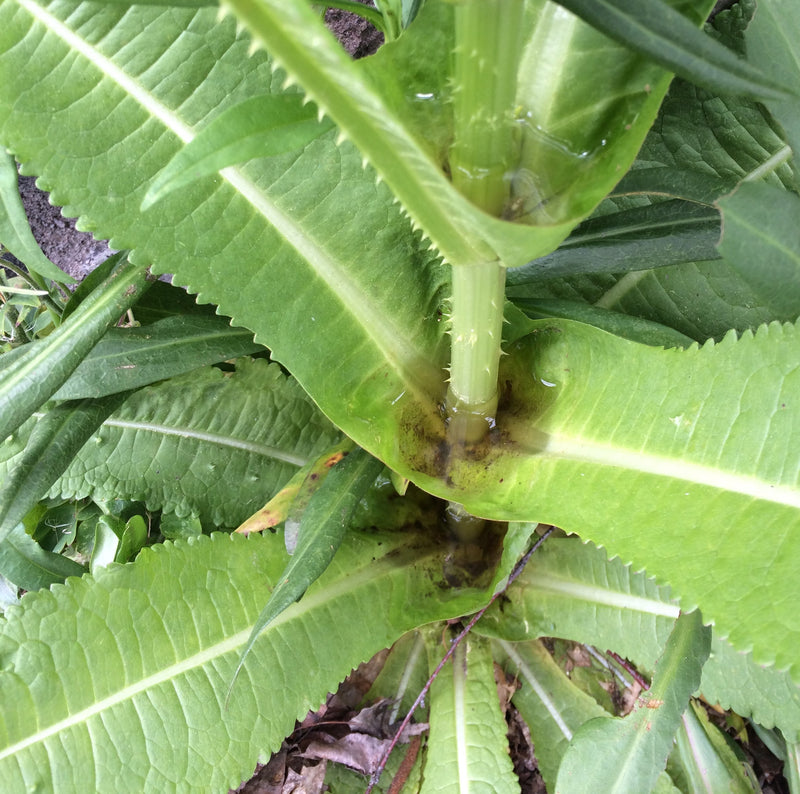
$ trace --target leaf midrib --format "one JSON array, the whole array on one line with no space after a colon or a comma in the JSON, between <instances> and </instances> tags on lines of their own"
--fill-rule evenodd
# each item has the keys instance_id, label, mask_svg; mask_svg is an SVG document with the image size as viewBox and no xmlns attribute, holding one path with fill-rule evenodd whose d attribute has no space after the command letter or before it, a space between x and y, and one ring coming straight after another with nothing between
<instances>
[{"instance_id":1,"label":"leaf midrib","mask_svg":"<svg viewBox=\"0 0 800 794\"><path fill-rule=\"evenodd\" d=\"M255 619L242 630L134 683L128 685L95 703L0 750L0 761L45 741L49 738L84 722L97 715L150 689L237 650L249 639ZM287 609L270 624L260 641L264 642L266 637L284 623L301 620L304 615L325 604L368 585L372 582L387 578L387 574L400 569L404 560L408 563L408 553L399 557L390 557L387 550L387 556L369 564L357 571L344 573L338 581L327 587L316 587L295 604ZM434 549L413 559L415 565L423 565L425 560L436 553Z\"/></svg>"},{"instance_id":2,"label":"leaf midrib","mask_svg":"<svg viewBox=\"0 0 800 794\"><path fill-rule=\"evenodd\" d=\"M668 457L622 447L554 434L548 436L541 454L549 457L622 469L688 483L695 486L705 486L724 491L737 493L751 498L800 509L800 491L789 486L772 484L764 480L703 464L694 463L677 456Z\"/></svg>"},{"instance_id":3,"label":"leaf midrib","mask_svg":"<svg viewBox=\"0 0 800 794\"><path fill-rule=\"evenodd\" d=\"M110 419L103 422L103 427L113 427L125 430L145 431L166 436L173 436L227 447L270 458L301 467L309 462L308 458L271 446L228 435L217 434L185 426L176 425L172 426L154 422L114 419Z\"/></svg>"},{"instance_id":4,"label":"leaf midrib","mask_svg":"<svg viewBox=\"0 0 800 794\"><path fill-rule=\"evenodd\" d=\"M364 331L402 381L425 402L440 388L441 373L422 352L408 341L408 329L396 327L384 310L369 301L359 286L327 253L317 242L280 209L237 167L220 170L220 175L272 226L280 232L281 236L311 267L340 301L343 308ZM195 136L195 131L142 85L58 19L31 0L17 0L18 4L80 55L118 85L144 109L187 145Z\"/></svg>"}]
</instances>

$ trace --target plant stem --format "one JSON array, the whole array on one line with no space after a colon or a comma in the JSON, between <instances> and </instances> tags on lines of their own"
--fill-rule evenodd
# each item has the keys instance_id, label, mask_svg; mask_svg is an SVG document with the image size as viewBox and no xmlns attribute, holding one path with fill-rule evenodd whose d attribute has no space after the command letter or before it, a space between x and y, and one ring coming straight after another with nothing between
<instances>
[{"instance_id":1,"label":"plant stem","mask_svg":"<svg viewBox=\"0 0 800 794\"><path fill-rule=\"evenodd\" d=\"M524 7L522 0L468 0L456 6L456 32L454 109L455 136L450 158L453 181L459 191L487 213L500 217L507 201L509 189L508 175L514 160L514 132L513 111L520 54ZM447 400L450 446L454 449L480 442L493 423L497 405L497 374L501 347L505 278L505 268L501 262L495 261L468 266L453 263L451 374Z\"/></svg>"}]
</instances>

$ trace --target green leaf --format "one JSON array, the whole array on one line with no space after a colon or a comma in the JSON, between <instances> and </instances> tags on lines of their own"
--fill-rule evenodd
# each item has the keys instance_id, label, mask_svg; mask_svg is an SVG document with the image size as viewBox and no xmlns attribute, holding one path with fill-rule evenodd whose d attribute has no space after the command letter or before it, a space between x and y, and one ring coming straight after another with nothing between
<instances>
[{"instance_id":1,"label":"green leaf","mask_svg":"<svg viewBox=\"0 0 800 794\"><path fill-rule=\"evenodd\" d=\"M113 516L102 516L96 521L94 540L91 557L90 570L92 574L96 574L100 569L106 567L115 561L120 545L120 535L125 522Z\"/></svg>"},{"instance_id":2,"label":"green leaf","mask_svg":"<svg viewBox=\"0 0 800 794\"><path fill-rule=\"evenodd\" d=\"M481 639L469 637L457 647L452 657L433 683L430 694L430 728L421 794L451 790L461 791L478 790L506 793L519 792L519 783L513 771L506 738L507 726L500 711L489 644ZM443 656L439 632L433 632L429 639L429 665L432 670Z\"/></svg>"},{"instance_id":3,"label":"green leaf","mask_svg":"<svg viewBox=\"0 0 800 794\"><path fill-rule=\"evenodd\" d=\"M626 210L590 219L581 224L556 251L508 273L508 287L567 275L571 276L588 273L624 273L629 271L646 270L688 262L713 259L718 256L715 246L719 239L719 213L712 208L681 200L672 200Z\"/></svg>"},{"instance_id":4,"label":"green leaf","mask_svg":"<svg viewBox=\"0 0 800 794\"><path fill-rule=\"evenodd\" d=\"M318 490L314 493L302 518L296 549L261 612L245 645L231 683L231 688L248 655L261 633L286 609L301 598L311 584L319 578L329 565L344 538L358 504L383 469L383 463L357 448L335 465Z\"/></svg>"},{"instance_id":5,"label":"green leaf","mask_svg":"<svg viewBox=\"0 0 800 794\"><path fill-rule=\"evenodd\" d=\"M617 559L609 561L602 550L577 540L551 538L531 559L502 602L492 606L475 627L474 632L505 641L516 642L543 637L557 637L595 645L602 650L610 649L640 665L645 670L652 670L679 613L679 607L667 588L661 587L642 573L635 573Z\"/></svg>"},{"instance_id":6,"label":"green leaf","mask_svg":"<svg viewBox=\"0 0 800 794\"><path fill-rule=\"evenodd\" d=\"M718 201L723 217L723 231L719 246L720 252L750 286L754 294L763 304L774 306L780 316L795 313L800 305L800 232L797 225L800 209L800 196L766 184L744 183L731 195Z\"/></svg>"},{"instance_id":7,"label":"green leaf","mask_svg":"<svg viewBox=\"0 0 800 794\"><path fill-rule=\"evenodd\" d=\"M123 259L104 283L87 298L68 320L47 337L31 344L4 370L0 388L0 439L4 439L20 427L27 418L53 395L102 336L137 299L147 285L149 272L147 268L131 264Z\"/></svg>"},{"instance_id":8,"label":"green leaf","mask_svg":"<svg viewBox=\"0 0 800 794\"><path fill-rule=\"evenodd\" d=\"M748 58L753 65L762 69L768 69L775 79L788 86L800 86L800 45L798 41L800 29L796 15L792 13L791 3L784 0L758 3L757 12L746 34ZM781 124L796 157L800 149L800 104L796 97L782 99L774 99L768 102L767 106Z\"/></svg>"},{"instance_id":9,"label":"green leaf","mask_svg":"<svg viewBox=\"0 0 800 794\"><path fill-rule=\"evenodd\" d=\"M331 566L301 601L270 625L255 645L227 710L223 709L225 689L262 604L287 562L281 537L273 535L244 537L219 535L145 549L134 565L105 567L94 576L69 580L64 588L30 594L0 622L0 650L4 671L0 681L0 776L9 792L33 786L64 792L107 791L144 793L184 788L203 793L233 788L290 733L296 719L318 706L350 669L420 623L451 618L477 609L492 592L467 588L455 592L441 581L443 553L415 533L348 537ZM285 686L286 670L303 681L303 687ZM319 663L318 650L325 646L325 665ZM336 641L331 641L331 626L336 626Z\"/></svg>"},{"instance_id":10,"label":"green leaf","mask_svg":"<svg viewBox=\"0 0 800 794\"><path fill-rule=\"evenodd\" d=\"M4 575L16 585L28 591L35 591L62 582L68 577L81 576L86 572L83 566L66 557L44 550L26 532L22 524L17 524L0 544L0 570L5 571Z\"/></svg>"},{"instance_id":11,"label":"green leaf","mask_svg":"<svg viewBox=\"0 0 800 794\"><path fill-rule=\"evenodd\" d=\"M258 157L269 157L300 149L333 127L329 121L317 121L315 108L310 105L303 105L301 96L289 94L254 97L230 108L219 115L180 151L175 156L152 184L142 202L142 211L146 210L168 193L185 187L200 178Z\"/></svg>"},{"instance_id":12,"label":"green leaf","mask_svg":"<svg viewBox=\"0 0 800 794\"><path fill-rule=\"evenodd\" d=\"M119 547L114 562L125 563L132 559L144 546L147 540L148 531L144 519L141 515L134 515L125 524L121 535Z\"/></svg>"},{"instance_id":13,"label":"green leaf","mask_svg":"<svg viewBox=\"0 0 800 794\"><path fill-rule=\"evenodd\" d=\"M684 711L691 695L699 685L702 666L708 656L711 630L703 627L700 614L695 612L679 618L657 667L651 688L631 714L623 719L601 717L584 724L573 738L560 766L556 784L558 794L599 791L637 794L651 791L665 765Z\"/></svg>"},{"instance_id":14,"label":"green leaf","mask_svg":"<svg viewBox=\"0 0 800 794\"><path fill-rule=\"evenodd\" d=\"M250 328L306 387L315 382L315 399L339 426L356 424L375 437L388 437L393 432L381 416L387 403L410 404L435 415L441 395L447 346L445 323L437 323L450 276L404 218L385 185L375 185L375 173L363 171L361 155L348 144L337 145L331 132L310 143L303 152L264 158L198 181L191 191L174 192L144 215L139 207L149 185L164 165L216 115L246 99L278 90L279 79L262 53L248 57L249 38L237 35L233 19L218 23L213 9L190 10L85 5L76 17L57 5L33 5L12 12L0 36L0 138L36 171L49 174L55 161L69 164L51 196L98 236L111 237L114 246L132 245L134 261L151 264L199 294L201 302L212 300L239 326ZM31 102L47 101L48 129L33 134L31 119L14 98L22 72L32 79ZM134 50L147 54L157 66L142 73L127 57ZM91 156L84 157L73 144L90 141L72 126L92 127ZM75 57L87 78L64 89L64 74L76 68ZM49 55L36 75L27 70L42 45ZM14 63L19 54L28 66L21 72ZM8 101L21 111L12 123ZM322 383L316 375L321 370L331 373ZM7 92L11 72L17 85Z\"/></svg>"},{"instance_id":15,"label":"green leaf","mask_svg":"<svg viewBox=\"0 0 800 794\"><path fill-rule=\"evenodd\" d=\"M520 683L520 687L513 696L513 703L529 727L536 751L536 757L541 774L549 790L555 790L556 775L564 754L576 731L588 720L606 715L605 711L596 701L573 684L556 664L549 652L540 642L512 643L502 640L494 644L498 651L499 659L507 673Z\"/></svg>"},{"instance_id":16,"label":"green leaf","mask_svg":"<svg viewBox=\"0 0 800 794\"><path fill-rule=\"evenodd\" d=\"M554 637L591 644L602 650L609 649L632 661L643 671L652 671L678 615L678 605L668 588L659 586L642 572L636 573L617 558L608 561L603 550L574 539L551 539L534 556L500 605L491 606L473 631L508 642L519 642L542 636ZM800 687L794 684L786 672L756 664L750 654L738 652L716 634L712 639L712 654L704 666L700 690L706 699L766 727L777 727L793 741L800 730Z\"/></svg>"},{"instance_id":17,"label":"green leaf","mask_svg":"<svg viewBox=\"0 0 800 794\"><path fill-rule=\"evenodd\" d=\"M674 347L687 347L692 344L693 340L676 330L652 321L589 305L577 301L555 300L539 300L523 298L517 298L514 303L533 319L557 318L570 319L589 324L608 332L629 340L653 346Z\"/></svg>"},{"instance_id":18,"label":"green leaf","mask_svg":"<svg viewBox=\"0 0 800 794\"><path fill-rule=\"evenodd\" d=\"M111 412L121 404L121 398L111 400L97 401L85 401L53 407L37 423L24 450L0 485L0 545L8 534L44 496L68 466L70 461Z\"/></svg>"},{"instance_id":19,"label":"green leaf","mask_svg":"<svg viewBox=\"0 0 800 794\"><path fill-rule=\"evenodd\" d=\"M474 459L452 460L448 483L437 478L435 468L418 457L409 459L415 481L430 491L462 503L469 512L495 519L536 520L576 532L671 585L684 610L703 604L704 615L739 650L753 649L755 661L787 667L796 680L800 671L794 649L800 641L800 617L792 607L799 544L792 530L800 505L794 428L800 427L800 403L796 399L800 337L795 326L775 324L701 348L661 350L628 342L590 327L559 320L542 321L535 332L511 346L501 363L500 381L507 391L496 421L503 443L473 451ZM570 499L564 499L564 483L569 483Z\"/></svg>"},{"instance_id":20,"label":"green leaf","mask_svg":"<svg viewBox=\"0 0 800 794\"><path fill-rule=\"evenodd\" d=\"M693 701L683 715L676 739L676 751L671 759L680 765L691 791L703 792L707 794L761 794L761 789L751 769L736 756L724 734L712 723L703 709Z\"/></svg>"},{"instance_id":21,"label":"green leaf","mask_svg":"<svg viewBox=\"0 0 800 794\"><path fill-rule=\"evenodd\" d=\"M362 68L350 62L305 4L233 0L229 5L258 40L349 137L389 185L415 222L421 226L450 264L461 265L498 260L511 267L552 250L576 221L589 212L630 164L666 90L669 76L661 69L613 44L574 17L534 6L521 33L525 52L519 67L517 98L522 143L520 166L513 179L512 200L503 217L521 219L536 226L504 222L480 212L457 192L430 156L440 148L423 145L415 133L419 116L402 92L441 103L436 84L420 90L401 85L399 93L381 71L391 58L376 59L374 80L369 61ZM421 24L426 10L395 44L399 49L411 48L414 37L439 36L440 24ZM315 29L315 59L307 59L301 42ZM444 111L435 116L439 124L449 124L450 114ZM579 96L561 90L562 84L578 87ZM447 136L435 128L430 135L437 143ZM589 79L574 80L577 71Z\"/></svg>"},{"instance_id":22,"label":"green leaf","mask_svg":"<svg viewBox=\"0 0 800 794\"><path fill-rule=\"evenodd\" d=\"M52 263L42 252L31 231L18 189L17 167L13 157L0 149L0 244L6 248L32 272L44 277L67 284L75 283L75 280Z\"/></svg>"},{"instance_id":23,"label":"green leaf","mask_svg":"<svg viewBox=\"0 0 800 794\"><path fill-rule=\"evenodd\" d=\"M199 367L258 352L264 348L253 342L252 333L242 329L232 328L225 318L209 316L176 316L166 318L149 325L127 328L110 328L55 394L53 399L68 400L102 396L133 389L189 372Z\"/></svg>"},{"instance_id":24,"label":"green leaf","mask_svg":"<svg viewBox=\"0 0 800 794\"><path fill-rule=\"evenodd\" d=\"M235 527L267 501L300 468L340 438L340 432L324 418L294 380L287 378L278 366L261 360L239 359L235 373L228 375L210 367L137 391L112 415L78 454L50 493L71 498L90 496L96 500L124 498L145 502L150 509L163 509L185 517L194 513L205 525Z\"/></svg>"},{"instance_id":25,"label":"green leaf","mask_svg":"<svg viewBox=\"0 0 800 794\"><path fill-rule=\"evenodd\" d=\"M632 48L686 79L701 85L733 94L743 94L760 100L771 99L785 99L793 93L790 89L740 58L700 31L683 15L661 0L555 0L560 4L602 31L611 38Z\"/></svg>"}]
</instances>

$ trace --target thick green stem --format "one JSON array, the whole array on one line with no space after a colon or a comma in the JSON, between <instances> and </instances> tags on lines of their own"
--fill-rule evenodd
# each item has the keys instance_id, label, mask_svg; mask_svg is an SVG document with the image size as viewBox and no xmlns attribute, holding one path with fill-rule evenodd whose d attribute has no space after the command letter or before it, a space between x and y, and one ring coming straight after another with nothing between
<instances>
[{"instance_id":1,"label":"thick green stem","mask_svg":"<svg viewBox=\"0 0 800 794\"><path fill-rule=\"evenodd\" d=\"M453 182L460 192L488 214L501 217L508 199L510 172L514 164L514 108L523 23L524 0L467 0L456 5L456 31L454 107L455 135L449 158ZM459 456L465 448L480 443L494 424L497 407L498 368L501 351L505 280L505 267L499 260L469 265L453 262L452 327L450 382L447 398L448 438L451 456ZM484 522L467 514L459 504L451 503L448 510L450 528L463 541L472 541L482 532Z\"/></svg>"},{"instance_id":2,"label":"thick green stem","mask_svg":"<svg viewBox=\"0 0 800 794\"><path fill-rule=\"evenodd\" d=\"M451 444L466 445L478 443L493 424L497 406L497 391L498 369L502 331L505 281L505 268L497 262L483 265L455 267L453 271L453 301L451 363L451 374L448 398Z\"/></svg>"},{"instance_id":3,"label":"thick green stem","mask_svg":"<svg viewBox=\"0 0 800 794\"><path fill-rule=\"evenodd\" d=\"M456 32L454 108L455 136L450 158L453 182L465 196L487 213L500 217L507 202L509 191L509 173L514 163L514 123L513 116L523 23L524 0L467 0L456 6ZM497 375L501 346L505 269L500 261L468 266L453 262L451 377L447 400L451 448L456 449L479 442L493 423L497 404Z\"/></svg>"}]
</instances>

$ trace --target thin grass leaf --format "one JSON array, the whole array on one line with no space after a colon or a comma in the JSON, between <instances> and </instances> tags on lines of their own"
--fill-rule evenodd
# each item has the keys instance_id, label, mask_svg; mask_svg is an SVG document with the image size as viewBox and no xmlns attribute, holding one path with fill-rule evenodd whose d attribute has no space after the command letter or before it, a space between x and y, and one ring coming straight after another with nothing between
<instances>
[{"instance_id":1,"label":"thin grass leaf","mask_svg":"<svg viewBox=\"0 0 800 794\"><path fill-rule=\"evenodd\" d=\"M795 93L769 77L702 32L685 17L662 0L555 0L560 4L611 38L650 58L664 67L686 79L713 90L748 96L760 100L786 99Z\"/></svg>"}]
</instances>

